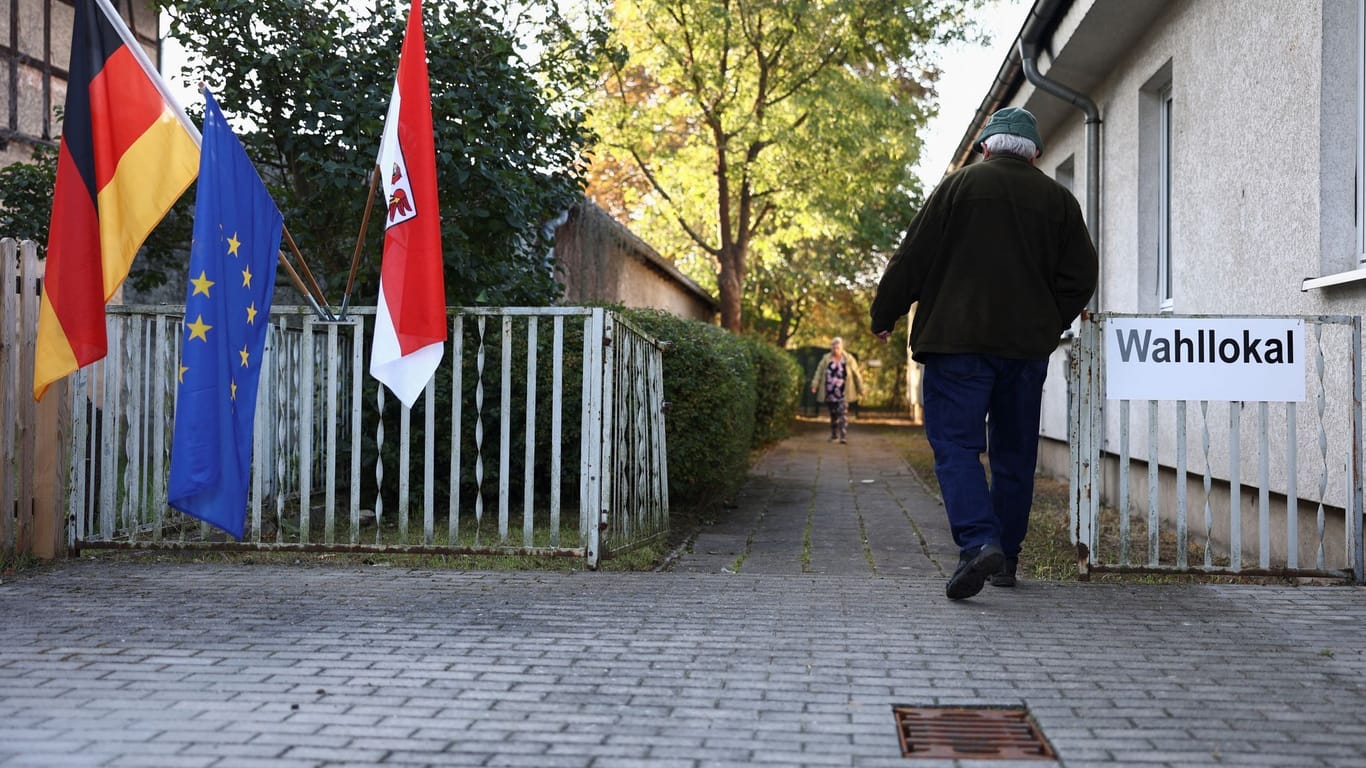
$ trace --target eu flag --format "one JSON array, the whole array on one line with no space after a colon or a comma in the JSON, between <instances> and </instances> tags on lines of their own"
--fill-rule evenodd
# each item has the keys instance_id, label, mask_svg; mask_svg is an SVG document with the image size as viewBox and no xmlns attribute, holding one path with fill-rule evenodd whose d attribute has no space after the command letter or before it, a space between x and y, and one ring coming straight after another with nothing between
<instances>
[{"instance_id":1,"label":"eu flag","mask_svg":"<svg viewBox=\"0 0 1366 768\"><path fill-rule=\"evenodd\" d=\"M253 422L283 222L282 216L211 94L204 90L206 100L182 342L168 492L168 505L241 538L244 532L251 466Z\"/></svg>"}]
</instances>

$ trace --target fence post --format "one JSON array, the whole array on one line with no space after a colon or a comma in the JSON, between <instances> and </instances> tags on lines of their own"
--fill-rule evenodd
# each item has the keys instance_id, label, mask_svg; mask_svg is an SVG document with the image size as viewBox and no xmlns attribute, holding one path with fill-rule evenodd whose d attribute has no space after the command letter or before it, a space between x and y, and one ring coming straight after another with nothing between
<instances>
[{"instance_id":1,"label":"fence post","mask_svg":"<svg viewBox=\"0 0 1366 768\"><path fill-rule=\"evenodd\" d=\"M586 450L582 463L586 475L581 502L580 528L586 539L586 566L595 570L601 562L601 542L600 521L605 473L604 444L604 413L605 407L604 360L606 353L605 310L595 307L586 322L585 341L586 374L584 388L586 398L583 445Z\"/></svg>"},{"instance_id":2,"label":"fence post","mask_svg":"<svg viewBox=\"0 0 1366 768\"><path fill-rule=\"evenodd\" d=\"M1344 514L1348 519L1345 534L1354 550L1352 566L1356 583L1366 582L1366 566L1363 555L1363 492L1364 488L1362 472L1363 426L1363 406L1362 321L1360 315L1351 317L1352 372L1352 430L1351 469L1347 474L1352 484L1352 492Z\"/></svg>"},{"instance_id":3,"label":"fence post","mask_svg":"<svg viewBox=\"0 0 1366 768\"><path fill-rule=\"evenodd\" d=\"M21 372L18 390L15 395L19 402L19 440L22 450L20 461L20 487L29 492L19 494L26 506L19 509L19 549L42 559L53 559L65 554L64 517L59 510L64 508L60 478L65 478L66 459L62 412L68 406L68 389L65 380L53 383L41 402L32 401L31 389L40 302L40 281L46 263L38 259L36 243L25 241L18 248L21 278L20 313L19 323Z\"/></svg>"},{"instance_id":4,"label":"fence post","mask_svg":"<svg viewBox=\"0 0 1366 768\"><path fill-rule=\"evenodd\" d=\"M18 458L28 448L19 442L16 426L19 422L18 411L26 405L21 393L21 364L25 340L30 335L26 326L21 322L18 300L26 292L34 279L27 266L19 264L17 244L11 239L0 239L0 285L8 286L18 283L20 292L0 291L0 557L7 559L16 554L13 510L20 504Z\"/></svg>"},{"instance_id":5,"label":"fence post","mask_svg":"<svg viewBox=\"0 0 1366 768\"><path fill-rule=\"evenodd\" d=\"M69 425L71 408L68 383L64 380L52 384L42 401L35 404L35 467L45 469L35 472L33 508L33 554L40 559L53 559L64 557L66 553L65 515L61 511L67 507L65 500L70 457Z\"/></svg>"},{"instance_id":6,"label":"fence post","mask_svg":"<svg viewBox=\"0 0 1366 768\"><path fill-rule=\"evenodd\" d=\"M616 359L617 353L615 313L604 312L601 325L602 331L602 362L601 393L602 401L601 436L602 450L597 503L594 508L595 536L594 544L595 556L594 569L601 560L603 545L615 503L614 490L618 472L616 442L618 438L616 406Z\"/></svg>"},{"instance_id":7,"label":"fence post","mask_svg":"<svg viewBox=\"0 0 1366 768\"><path fill-rule=\"evenodd\" d=\"M1094 380L1096 321L1092 315L1084 314L1069 365L1070 400L1069 407L1069 451L1071 459L1069 505L1072 538L1076 548L1079 578L1086 581L1090 573L1092 533L1092 497L1094 493L1095 453L1091 440L1093 436Z\"/></svg>"}]
</instances>

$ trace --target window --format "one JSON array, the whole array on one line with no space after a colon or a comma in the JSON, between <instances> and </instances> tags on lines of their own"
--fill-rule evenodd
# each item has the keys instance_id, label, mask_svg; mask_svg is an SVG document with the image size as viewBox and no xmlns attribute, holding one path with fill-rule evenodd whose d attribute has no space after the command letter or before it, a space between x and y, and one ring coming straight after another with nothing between
<instances>
[{"instance_id":1,"label":"window","mask_svg":"<svg viewBox=\"0 0 1366 768\"><path fill-rule=\"evenodd\" d=\"M1317 269L1310 267L1300 285L1302 292L1354 284L1350 295L1359 295L1366 283L1366 0L1321 3L1322 54L1318 63L1320 70L1319 95L1321 145L1318 151L1320 209Z\"/></svg>"},{"instance_id":2,"label":"window","mask_svg":"<svg viewBox=\"0 0 1366 768\"><path fill-rule=\"evenodd\" d=\"M1173 258L1171 228L1172 217L1171 194L1172 143L1173 129L1173 101L1171 85L1167 84L1158 94L1159 132L1157 144L1159 157L1158 162L1158 242L1157 246L1158 298L1160 311L1169 312L1173 310Z\"/></svg>"},{"instance_id":3,"label":"window","mask_svg":"<svg viewBox=\"0 0 1366 768\"><path fill-rule=\"evenodd\" d=\"M1137 180L1138 267L1136 289L1136 310L1144 313L1171 312L1175 310L1176 266L1173 209L1174 96L1172 62L1168 61L1139 89Z\"/></svg>"},{"instance_id":4,"label":"window","mask_svg":"<svg viewBox=\"0 0 1366 768\"><path fill-rule=\"evenodd\" d=\"M1356 144L1355 187L1355 224L1357 268L1366 266L1366 0L1358 0L1357 7L1356 43L1357 63L1356 126L1357 139Z\"/></svg>"},{"instance_id":5,"label":"window","mask_svg":"<svg viewBox=\"0 0 1366 768\"><path fill-rule=\"evenodd\" d=\"M1355 284L1349 294L1359 296L1366 285L1366 57L1366 0L1321 3L1322 55L1317 63L1320 68L1319 99L1321 145L1317 155L1320 183L1319 236L1317 266L1310 260L1300 287L1302 292Z\"/></svg>"},{"instance_id":6,"label":"window","mask_svg":"<svg viewBox=\"0 0 1366 768\"><path fill-rule=\"evenodd\" d=\"M1075 195L1075 160L1073 155L1070 155L1058 165L1055 170L1055 180Z\"/></svg>"}]
</instances>

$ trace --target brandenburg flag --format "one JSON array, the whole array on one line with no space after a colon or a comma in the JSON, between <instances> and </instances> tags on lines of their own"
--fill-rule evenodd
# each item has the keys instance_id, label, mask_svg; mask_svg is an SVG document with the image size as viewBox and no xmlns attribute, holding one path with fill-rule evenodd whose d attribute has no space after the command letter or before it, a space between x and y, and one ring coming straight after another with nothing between
<instances>
[{"instance_id":1,"label":"brandenburg flag","mask_svg":"<svg viewBox=\"0 0 1366 768\"><path fill-rule=\"evenodd\" d=\"M385 122L378 163L386 199L386 226L370 369L371 375L388 387L405 406L411 407L439 366L447 338L442 250L431 103L421 0L412 0L394 88Z\"/></svg>"},{"instance_id":2,"label":"brandenburg flag","mask_svg":"<svg viewBox=\"0 0 1366 768\"><path fill-rule=\"evenodd\" d=\"M106 0L76 0L68 84L48 243L35 359L34 396L40 398L51 383L107 355L104 306L125 280L133 260L147 236L196 177L199 155L193 127L179 121L178 111L158 87L159 75L145 67L130 45L137 44Z\"/></svg>"}]
</instances>

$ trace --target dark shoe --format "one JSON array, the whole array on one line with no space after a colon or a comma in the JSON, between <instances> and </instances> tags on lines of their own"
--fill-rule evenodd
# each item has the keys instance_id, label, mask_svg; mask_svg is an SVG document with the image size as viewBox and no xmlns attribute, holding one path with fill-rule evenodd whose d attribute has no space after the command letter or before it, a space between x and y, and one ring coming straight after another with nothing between
<instances>
[{"instance_id":1,"label":"dark shoe","mask_svg":"<svg viewBox=\"0 0 1366 768\"><path fill-rule=\"evenodd\" d=\"M990 577L990 583L996 587L1016 587L1017 579L1016 575L1018 563L1018 559L1006 557L1000 569Z\"/></svg>"},{"instance_id":2,"label":"dark shoe","mask_svg":"<svg viewBox=\"0 0 1366 768\"><path fill-rule=\"evenodd\" d=\"M983 546L973 553L960 555L960 562L955 572L946 585L946 596L952 600L959 600L973 596L980 592L988 578L1003 567L1005 560L1004 552L999 545L989 544Z\"/></svg>"}]
</instances>

